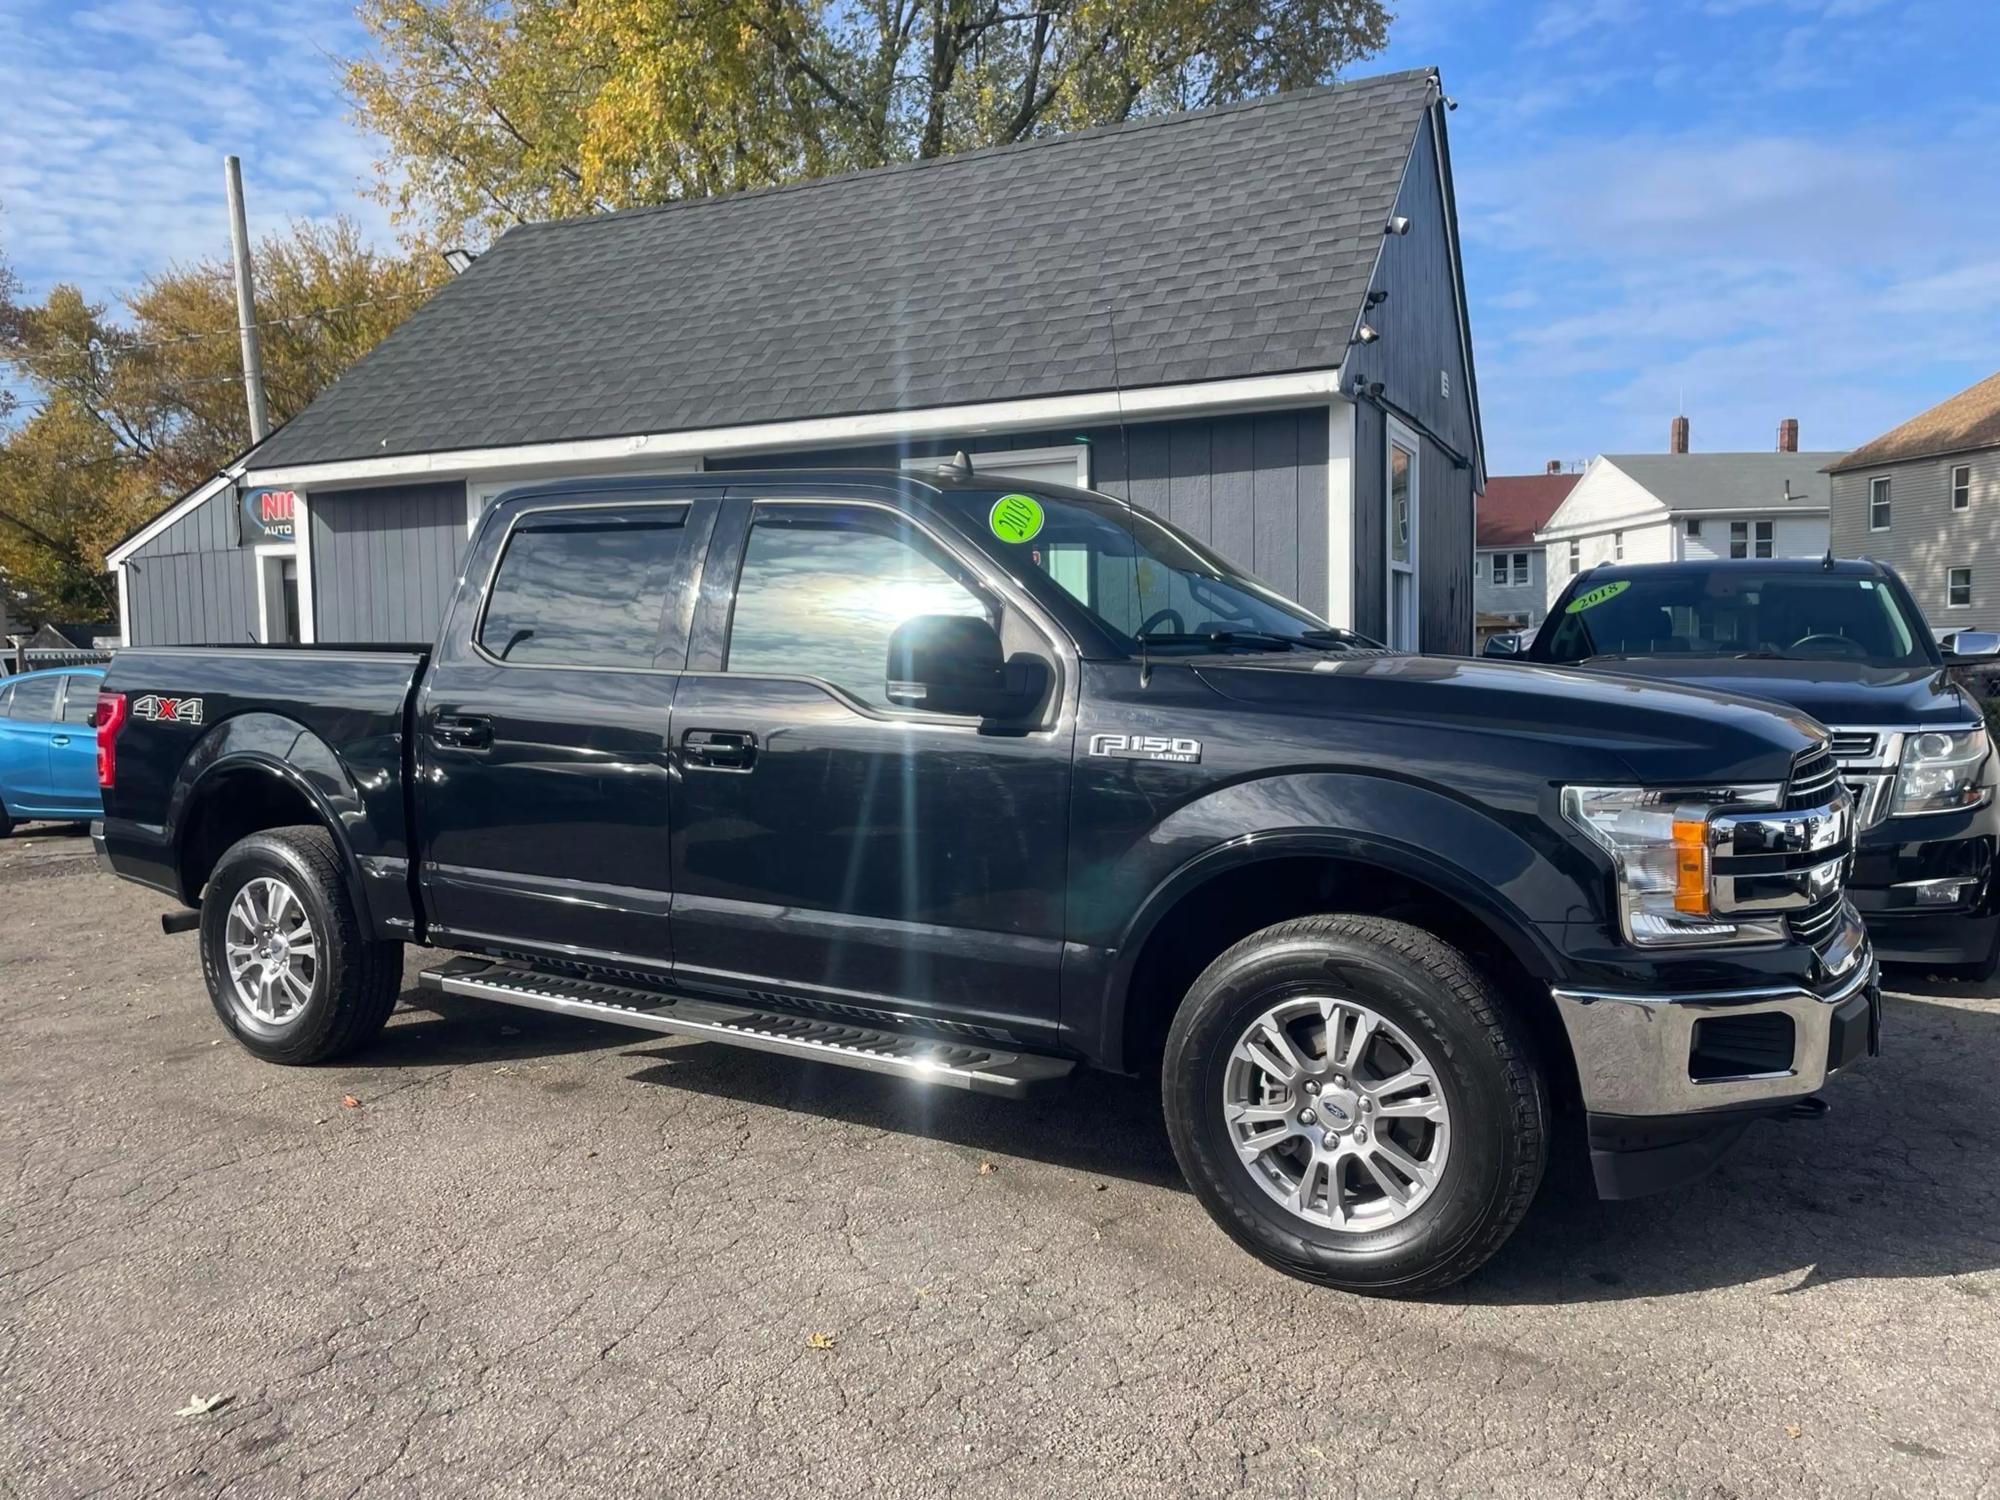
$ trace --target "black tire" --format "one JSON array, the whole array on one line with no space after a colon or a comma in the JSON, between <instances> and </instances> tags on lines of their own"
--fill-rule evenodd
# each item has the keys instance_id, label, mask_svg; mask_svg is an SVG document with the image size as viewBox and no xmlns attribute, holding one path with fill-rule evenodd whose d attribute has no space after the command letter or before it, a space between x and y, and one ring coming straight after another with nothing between
<instances>
[{"instance_id":1,"label":"black tire","mask_svg":"<svg viewBox=\"0 0 2000 1500\"><path fill-rule=\"evenodd\" d=\"M306 1066L332 1060L375 1038L393 1010L401 985L403 944L365 938L334 841L324 828L297 825L248 835L224 852L210 876L201 903L200 946L203 970L212 1003L227 1030L251 1053L269 1062ZM261 877L281 880L293 891L312 925L317 951L309 996L295 1014L275 1026L258 1027L238 1010L223 948L230 906L245 886Z\"/></svg>"},{"instance_id":2,"label":"black tire","mask_svg":"<svg viewBox=\"0 0 2000 1500\"><path fill-rule=\"evenodd\" d=\"M14 827L14 821L3 805L0 805L0 840L10 836Z\"/></svg>"},{"instance_id":3,"label":"black tire","mask_svg":"<svg viewBox=\"0 0 2000 1500\"><path fill-rule=\"evenodd\" d=\"M1175 1017L1166 1046L1162 1083L1166 1121L1176 1155L1193 1192L1220 1226L1247 1251L1289 1275L1346 1290L1377 1295L1414 1295L1454 1285L1486 1262L1514 1231L1538 1190L1547 1155L1548 1099L1526 1032L1462 953L1419 928L1370 916L1330 915L1293 920L1255 933L1224 953L1197 979ZM1432 1189L1401 1221L1370 1229L1325 1227L1292 1211L1267 1193L1240 1158L1223 1110L1231 1049L1259 1017L1288 996L1329 995L1360 1002L1402 1031L1422 1049L1438 1080L1451 1121L1450 1148Z\"/></svg>"}]
</instances>

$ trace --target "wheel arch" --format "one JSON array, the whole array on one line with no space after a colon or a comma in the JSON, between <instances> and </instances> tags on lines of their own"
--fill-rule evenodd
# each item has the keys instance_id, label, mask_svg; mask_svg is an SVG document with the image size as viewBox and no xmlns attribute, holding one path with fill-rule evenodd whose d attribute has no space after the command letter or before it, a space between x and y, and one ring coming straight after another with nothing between
<instances>
[{"instance_id":1,"label":"wheel arch","mask_svg":"<svg viewBox=\"0 0 2000 1500\"><path fill-rule=\"evenodd\" d=\"M1370 833L1300 829L1233 839L1186 863L1150 895L1130 924L1109 981L1103 1037L1107 1062L1129 1073L1151 1066L1190 984L1216 956L1250 933L1293 917L1336 911L1388 916L1424 928L1459 949L1493 977L1512 1007L1527 1021L1550 1068L1553 1086L1570 1067L1566 1040L1547 985L1559 972L1555 952L1536 927L1491 885L1432 853Z\"/></svg>"},{"instance_id":2,"label":"wheel arch","mask_svg":"<svg viewBox=\"0 0 2000 1500\"><path fill-rule=\"evenodd\" d=\"M359 791L331 747L305 727L278 715L253 714L226 721L205 737L183 765L169 799L168 827L182 901L195 906L221 854L244 836L278 827L309 825L324 828L332 840L352 899L366 922L369 916L368 893L343 815L357 815L362 807Z\"/></svg>"}]
</instances>

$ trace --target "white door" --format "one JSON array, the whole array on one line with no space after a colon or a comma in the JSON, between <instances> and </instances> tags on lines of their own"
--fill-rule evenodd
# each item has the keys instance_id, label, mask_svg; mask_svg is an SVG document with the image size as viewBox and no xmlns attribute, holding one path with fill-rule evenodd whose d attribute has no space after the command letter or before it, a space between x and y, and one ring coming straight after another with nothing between
<instances>
[{"instance_id":1,"label":"white door","mask_svg":"<svg viewBox=\"0 0 2000 1500\"><path fill-rule=\"evenodd\" d=\"M1419 441L1407 428L1392 420L1389 424L1387 460L1386 505L1387 560L1387 644L1390 648L1414 652L1419 649L1418 605L1419 513L1420 482Z\"/></svg>"}]
</instances>

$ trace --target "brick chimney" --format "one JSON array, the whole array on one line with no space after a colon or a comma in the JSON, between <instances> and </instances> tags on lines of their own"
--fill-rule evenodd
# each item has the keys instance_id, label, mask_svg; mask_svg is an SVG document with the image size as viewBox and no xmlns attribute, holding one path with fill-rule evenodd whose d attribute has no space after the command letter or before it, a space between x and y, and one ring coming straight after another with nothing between
<instances>
[{"instance_id":1,"label":"brick chimney","mask_svg":"<svg viewBox=\"0 0 2000 1500\"><path fill-rule=\"evenodd\" d=\"M1552 459L1547 461L1545 473L1552 475L1559 474L1562 472L1562 461L1558 459Z\"/></svg>"},{"instance_id":2,"label":"brick chimney","mask_svg":"<svg viewBox=\"0 0 2000 1500\"><path fill-rule=\"evenodd\" d=\"M1777 431L1777 452L1797 453L1799 433L1797 418L1789 418L1781 419Z\"/></svg>"},{"instance_id":3,"label":"brick chimney","mask_svg":"<svg viewBox=\"0 0 2000 1500\"><path fill-rule=\"evenodd\" d=\"M1689 419L1684 415L1677 415L1671 422L1669 453L1684 454L1689 453L1690 432Z\"/></svg>"}]
</instances>

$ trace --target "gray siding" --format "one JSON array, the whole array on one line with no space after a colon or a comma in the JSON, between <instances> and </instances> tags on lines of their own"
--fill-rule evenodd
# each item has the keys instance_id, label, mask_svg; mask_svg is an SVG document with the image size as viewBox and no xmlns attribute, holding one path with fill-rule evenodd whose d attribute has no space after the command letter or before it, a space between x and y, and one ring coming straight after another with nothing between
<instances>
[{"instance_id":1,"label":"gray siding","mask_svg":"<svg viewBox=\"0 0 2000 1500\"><path fill-rule=\"evenodd\" d=\"M125 569L131 645L238 644L257 639L257 601L254 552L237 544L232 522L238 495L233 486L222 490L171 525L128 558Z\"/></svg>"},{"instance_id":2,"label":"gray siding","mask_svg":"<svg viewBox=\"0 0 2000 1500\"><path fill-rule=\"evenodd\" d=\"M1879 466L1831 475L1831 546L1837 557L1875 557L1898 569L1934 630L2000 629L2000 450L1988 450ZM1869 530L1869 482L1878 476L1891 479L1891 526L1885 531ZM1948 569L1970 567L1973 599L1969 608L1948 608ZM1950 508L1950 470L1962 464L1971 466L1969 508L1957 512Z\"/></svg>"},{"instance_id":3,"label":"gray siding","mask_svg":"<svg viewBox=\"0 0 2000 1500\"><path fill-rule=\"evenodd\" d=\"M1502 547L1476 550L1474 561L1475 609L1479 615L1501 618L1520 617L1525 626L1538 626L1545 616L1548 598L1546 546L1528 542ZM1529 560L1529 578L1525 587L1511 584L1511 562L1515 554L1525 553ZM1507 558L1510 583L1496 586L1492 580L1492 560L1497 555Z\"/></svg>"},{"instance_id":4,"label":"gray siding","mask_svg":"<svg viewBox=\"0 0 2000 1500\"><path fill-rule=\"evenodd\" d=\"M310 493L316 635L319 642L430 642L435 636L455 586L467 536L466 488L461 481Z\"/></svg>"},{"instance_id":5,"label":"gray siding","mask_svg":"<svg viewBox=\"0 0 2000 1500\"><path fill-rule=\"evenodd\" d=\"M1412 220L1408 235L1383 237L1382 255L1370 290L1388 292L1387 299L1361 317L1381 335L1375 343L1353 345L1343 374L1384 383L1383 402L1461 457L1477 459L1472 382L1465 361L1457 309L1458 282L1451 263L1448 205L1438 173L1431 120L1427 118L1417 137L1394 212Z\"/></svg>"},{"instance_id":6,"label":"gray siding","mask_svg":"<svg viewBox=\"0 0 2000 1500\"><path fill-rule=\"evenodd\" d=\"M1469 467L1457 461L1429 436L1423 437L1420 462L1419 531L1420 542L1418 572L1420 649L1431 654L1467 654L1472 648L1474 632L1473 532L1474 526L1473 474Z\"/></svg>"},{"instance_id":7,"label":"gray siding","mask_svg":"<svg viewBox=\"0 0 2000 1500\"><path fill-rule=\"evenodd\" d=\"M1322 406L1271 412L1118 426L923 440L867 447L712 459L709 469L848 466L897 467L905 457L948 456L956 449L983 451L1059 446L1083 439L1090 444L1093 487L1131 500L1178 525L1278 590L1318 611L1327 608L1327 504L1328 410Z\"/></svg>"}]
</instances>

